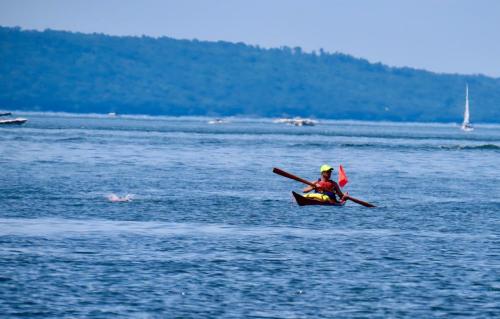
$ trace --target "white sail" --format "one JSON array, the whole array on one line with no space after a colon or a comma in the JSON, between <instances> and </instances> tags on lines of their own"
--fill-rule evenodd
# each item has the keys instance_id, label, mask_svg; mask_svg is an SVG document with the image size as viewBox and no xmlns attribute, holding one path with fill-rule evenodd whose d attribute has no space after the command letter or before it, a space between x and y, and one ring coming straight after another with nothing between
<instances>
[{"instance_id":1,"label":"white sail","mask_svg":"<svg viewBox=\"0 0 500 319\"><path fill-rule=\"evenodd\" d=\"M468 93L468 86L466 86L466 93L465 108L463 124L465 126L470 124L469 104Z\"/></svg>"},{"instance_id":2,"label":"white sail","mask_svg":"<svg viewBox=\"0 0 500 319\"><path fill-rule=\"evenodd\" d=\"M473 129L472 125L470 123L469 103L468 90L468 85L466 85L466 97L465 104L464 119L461 128L465 131L472 131Z\"/></svg>"}]
</instances>

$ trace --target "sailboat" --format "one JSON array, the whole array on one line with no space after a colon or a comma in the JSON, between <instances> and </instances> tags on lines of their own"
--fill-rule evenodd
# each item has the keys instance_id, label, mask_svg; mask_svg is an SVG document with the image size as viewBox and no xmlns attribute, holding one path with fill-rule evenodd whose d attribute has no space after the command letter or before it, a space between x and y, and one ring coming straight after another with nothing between
<instances>
[{"instance_id":1,"label":"sailboat","mask_svg":"<svg viewBox=\"0 0 500 319\"><path fill-rule=\"evenodd\" d=\"M470 122L469 105L468 89L468 85L466 85L466 97L465 104L464 119L461 128L464 131L470 131L474 130Z\"/></svg>"}]
</instances>

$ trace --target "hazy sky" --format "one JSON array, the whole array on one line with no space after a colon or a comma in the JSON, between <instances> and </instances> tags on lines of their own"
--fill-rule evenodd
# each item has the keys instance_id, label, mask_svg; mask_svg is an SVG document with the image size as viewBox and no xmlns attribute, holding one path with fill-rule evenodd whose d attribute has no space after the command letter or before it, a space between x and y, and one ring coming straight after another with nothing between
<instances>
[{"instance_id":1,"label":"hazy sky","mask_svg":"<svg viewBox=\"0 0 500 319\"><path fill-rule=\"evenodd\" d=\"M19 26L26 29L51 29L87 32L98 32L115 35L144 35L206 40L222 40L255 44L265 47L300 46L309 51L321 48L332 52L337 51L395 66L408 66L441 72L462 73L478 73L500 77L500 0L347 0L341 1L329 0L249 0L245 1L235 0L140 0L62 0L0 0L0 26Z\"/></svg>"}]
</instances>

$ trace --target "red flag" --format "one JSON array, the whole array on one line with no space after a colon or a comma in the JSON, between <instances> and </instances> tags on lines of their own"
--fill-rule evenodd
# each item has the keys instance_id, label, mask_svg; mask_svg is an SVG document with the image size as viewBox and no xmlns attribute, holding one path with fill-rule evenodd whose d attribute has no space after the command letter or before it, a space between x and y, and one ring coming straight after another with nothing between
<instances>
[{"instance_id":1,"label":"red flag","mask_svg":"<svg viewBox=\"0 0 500 319\"><path fill-rule=\"evenodd\" d=\"M344 187L348 182L348 179L346 175L342 166L341 164L339 167L338 180L338 182L340 186L340 187Z\"/></svg>"}]
</instances>

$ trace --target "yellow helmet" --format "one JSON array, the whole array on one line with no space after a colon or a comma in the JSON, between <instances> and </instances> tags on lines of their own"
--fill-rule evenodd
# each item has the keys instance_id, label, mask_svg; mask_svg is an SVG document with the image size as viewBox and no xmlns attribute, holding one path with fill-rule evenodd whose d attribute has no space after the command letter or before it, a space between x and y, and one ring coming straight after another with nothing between
<instances>
[{"instance_id":1,"label":"yellow helmet","mask_svg":"<svg viewBox=\"0 0 500 319\"><path fill-rule=\"evenodd\" d=\"M333 167L330 166L325 164L326 165L322 165L320 169L320 173L327 172L325 171L330 171L334 170Z\"/></svg>"}]
</instances>

